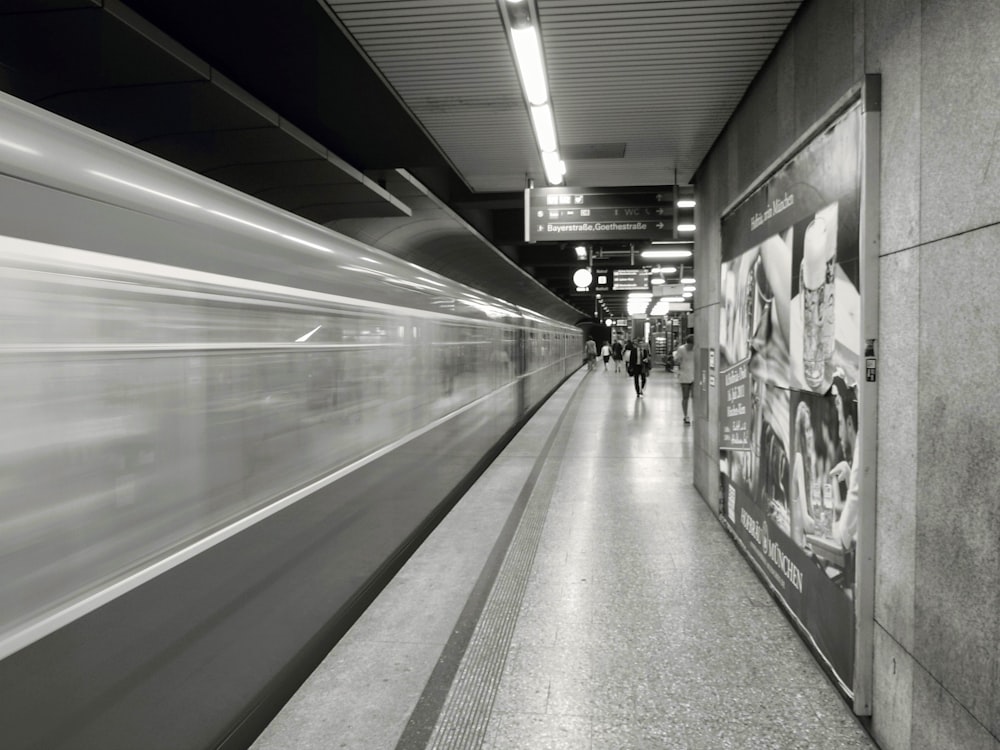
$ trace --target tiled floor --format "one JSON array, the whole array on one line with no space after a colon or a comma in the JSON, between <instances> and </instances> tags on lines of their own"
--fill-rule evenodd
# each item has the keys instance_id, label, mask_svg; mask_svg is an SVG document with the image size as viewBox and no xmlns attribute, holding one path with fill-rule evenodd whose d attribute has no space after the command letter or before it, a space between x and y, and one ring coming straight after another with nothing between
<instances>
[{"instance_id":1,"label":"tiled floor","mask_svg":"<svg viewBox=\"0 0 1000 750\"><path fill-rule=\"evenodd\" d=\"M475 633L451 685L456 695L468 662L492 658L497 677L475 677L475 697L445 700L430 747L502 750L721 749L837 749L875 747L692 485L692 428L682 424L679 388L672 375L654 371L643 399L636 398L629 377L601 370L573 377L539 423L560 428L551 441L511 548L528 555L528 566L514 573L501 565L496 584L507 581L507 593L488 597L476 633L488 622L500 623L490 647L505 653L477 655ZM429 677L456 615L443 614L432 636L415 615L391 614L379 601L344 641L362 647L364 670L350 664L340 646L311 680L323 689L292 701L293 719L278 720L259 743L259 749L285 747L396 748L421 678ZM529 467L514 442L496 468L507 470L507 479L483 477L494 500L517 493ZM481 713L479 725L449 739L439 728L449 721L462 723L461 710ZM423 568L427 576L480 563L459 563L442 552L438 564ZM429 589L404 569L411 589L421 595L425 621ZM396 682L411 698L381 696L385 682ZM324 726L306 739L301 724L318 721ZM524 528L533 509L541 520L534 531ZM370 674L397 675L372 686ZM364 715L383 716L366 730ZM454 585L448 596L469 586L468 582ZM393 666L376 665L380 652ZM396 624L376 635L380 622ZM553 415L567 405L561 424Z\"/></svg>"}]
</instances>

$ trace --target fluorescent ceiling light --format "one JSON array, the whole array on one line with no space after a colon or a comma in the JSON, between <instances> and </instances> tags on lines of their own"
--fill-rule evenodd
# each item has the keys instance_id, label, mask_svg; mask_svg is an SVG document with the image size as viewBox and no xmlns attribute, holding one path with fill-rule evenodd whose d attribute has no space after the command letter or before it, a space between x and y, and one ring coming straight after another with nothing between
<instances>
[{"instance_id":1,"label":"fluorescent ceiling light","mask_svg":"<svg viewBox=\"0 0 1000 750\"><path fill-rule=\"evenodd\" d=\"M688 299L694 296L692 292L685 292L682 294L682 298L687 299Z\"/></svg>"},{"instance_id":2,"label":"fluorescent ceiling light","mask_svg":"<svg viewBox=\"0 0 1000 750\"><path fill-rule=\"evenodd\" d=\"M677 208L692 208L696 206L696 201L692 199L680 199L677 203Z\"/></svg>"},{"instance_id":3,"label":"fluorescent ceiling light","mask_svg":"<svg viewBox=\"0 0 1000 750\"><path fill-rule=\"evenodd\" d=\"M693 232L696 228L696 224L678 224L677 231L682 232Z\"/></svg>"},{"instance_id":4,"label":"fluorescent ceiling light","mask_svg":"<svg viewBox=\"0 0 1000 750\"><path fill-rule=\"evenodd\" d=\"M692 284L696 283L696 279L694 278L688 277L684 277L681 279L681 283L686 284Z\"/></svg>"},{"instance_id":5,"label":"fluorescent ceiling light","mask_svg":"<svg viewBox=\"0 0 1000 750\"><path fill-rule=\"evenodd\" d=\"M677 268L674 266L659 266L651 269L651 273L672 274L677 272Z\"/></svg>"},{"instance_id":6,"label":"fluorescent ceiling light","mask_svg":"<svg viewBox=\"0 0 1000 750\"><path fill-rule=\"evenodd\" d=\"M669 250L645 250L640 253L641 257L649 259L656 259L687 258L692 256L692 251L679 249Z\"/></svg>"},{"instance_id":7,"label":"fluorescent ceiling light","mask_svg":"<svg viewBox=\"0 0 1000 750\"><path fill-rule=\"evenodd\" d=\"M579 245L574 248L578 259L582 260L587 258L587 251L586 247L582 245Z\"/></svg>"},{"instance_id":8,"label":"fluorescent ceiling light","mask_svg":"<svg viewBox=\"0 0 1000 750\"><path fill-rule=\"evenodd\" d=\"M511 35L517 64L529 103L533 105L542 105L548 100L548 95L537 30L533 25L522 28L511 28Z\"/></svg>"},{"instance_id":9,"label":"fluorescent ceiling light","mask_svg":"<svg viewBox=\"0 0 1000 750\"><path fill-rule=\"evenodd\" d=\"M686 245L690 246L694 244L692 240L661 240L659 241L652 241L651 244L656 245Z\"/></svg>"},{"instance_id":10,"label":"fluorescent ceiling light","mask_svg":"<svg viewBox=\"0 0 1000 750\"><path fill-rule=\"evenodd\" d=\"M694 286L684 286L682 291L687 292L694 292L696 291L696 287Z\"/></svg>"},{"instance_id":11,"label":"fluorescent ceiling light","mask_svg":"<svg viewBox=\"0 0 1000 750\"><path fill-rule=\"evenodd\" d=\"M565 173L565 165L559 156L558 152L552 151L546 151L541 154L548 182L553 185L561 184Z\"/></svg>"},{"instance_id":12,"label":"fluorescent ceiling light","mask_svg":"<svg viewBox=\"0 0 1000 750\"><path fill-rule=\"evenodd\" d=\"M543 152L553 152L557 151L558 147L552 111L550 104L543 104L542 106L530 106L532 118L534 125L539 148Z\"/></svg>"},{"instance_id":13,"label":"fluorescent ceiling light","mask_svg":"<svg viewBox=\"0 0 1000 750\"><path fill-rule=\"evenodd\" d=\"M664 279L657 277L655 277L650 279L650 284L653 285L662 285L666 283Z\"/></svg>"}]
</instances>

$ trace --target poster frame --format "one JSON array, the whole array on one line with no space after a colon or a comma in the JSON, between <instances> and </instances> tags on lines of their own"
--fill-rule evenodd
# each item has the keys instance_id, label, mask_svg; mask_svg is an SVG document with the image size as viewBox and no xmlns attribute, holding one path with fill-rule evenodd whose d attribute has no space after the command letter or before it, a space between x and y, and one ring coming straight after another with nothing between
<instances>
[{"instance_id":1,"label":"poster frame","mask_svg":"<svg viewBox=\"0 0 1000 750\"><path fill-rule=\"evenodd\" d=\"M865 78L861 93L861 142L862 156L859 253L863 358L858 385L859 451L861 463L859 492L872 500L861 507L856 568L854 713L865 716L872 716L874 668L874 611L877 482L877 359L879 312L880 206L881 79L878 74L868 74Z\"/></svg>"},{"instance_id":2,"label":"poster frame","mask_svg":"<svg viewBox=\"0 0 1000 750\"><path fill-rule=\"evenodd\" d=\"M858 440L856 461L860 461L859 492L870 500L861 506L857 550L854 613L854 669L852 686L843 684L815 641L811 645L816 656L852 702L854 713L863 716L871 716L874 660L874 611L877 431L877 377L880 187L881 78L877 75L865 75L864 79L853 86L842 96L733 200L719 213L721 222L788 164L843 114L860 103L860 201L858 262L860 273L860 332L862 347L860 355L858 385ZM773 586L735 532L733 537L761 578L769 587ZM807 640L813 640L793 610L785 605L785 610Z\"/></svg>"}]
</instances>

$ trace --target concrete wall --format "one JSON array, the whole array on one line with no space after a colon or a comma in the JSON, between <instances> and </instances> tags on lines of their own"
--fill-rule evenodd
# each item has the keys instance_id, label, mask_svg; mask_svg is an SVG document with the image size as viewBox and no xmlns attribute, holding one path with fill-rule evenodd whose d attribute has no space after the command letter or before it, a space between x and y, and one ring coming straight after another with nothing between
<instances>
[{"instance_id":1,"label":"concrete wall","mask_svg":"<svg viewBox=\"0 0 1000 750\"><path fill-rule=\"evenodd\" d=\"M882 75L881 210L877 531L873 734L883 748L1000 750L1000 470L1000 402L994 397L1000 360L1000 6L997 0L807 0L700 169L697 179L698 304L695 319L697 347L718 347L720 212L865 73ZM696 484L710 506L718 505L718 392L710 396L710 419L696 429Z\"/></svg>"}]
</instances>

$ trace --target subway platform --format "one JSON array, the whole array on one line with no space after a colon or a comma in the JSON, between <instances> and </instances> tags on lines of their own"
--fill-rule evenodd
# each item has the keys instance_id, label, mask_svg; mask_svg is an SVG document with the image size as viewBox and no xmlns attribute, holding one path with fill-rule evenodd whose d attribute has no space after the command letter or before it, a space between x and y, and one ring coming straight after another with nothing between
<instances>
[{"instance_id":1,"label":"subway platform","mask_svg":"<svg viewBox=\"0 0 1000 750\"><path fill-rule=\"evenodd\" d=\"M253 750L340 748L372 750L474 749L507 750L808 749L877 748L692 485L693 428L683 425L679 388L674 375L654 370L642 398L636 397L630 378L599 362L596 372L577 371L542 407L415 554L253 745Z\"/></svg>"}]
</instances>

